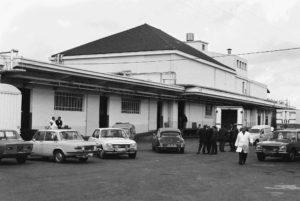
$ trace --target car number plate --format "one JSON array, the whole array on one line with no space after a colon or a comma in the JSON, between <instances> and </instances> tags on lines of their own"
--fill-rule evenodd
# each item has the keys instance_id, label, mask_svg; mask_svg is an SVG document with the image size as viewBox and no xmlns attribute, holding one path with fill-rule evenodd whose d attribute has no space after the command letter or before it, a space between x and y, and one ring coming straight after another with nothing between
<instances>
[{"instance_id":1,"label":"car number plate","mask_svg":"<svg viewBox=\"0 0 300 201\"><path fill-rule=\"evenodd\" d=\"M93 153L89 153L88 156L92 157L93 155Z\"/></svg>"},{"instance_id":2,"label":"car number plate","mask_svg":"<svg viewBox=\"0 0 300 201\"><path fill-rule=\"evenodd\" d=\"M169 144L168 147L176 147L176 144Z\"/></svg>"},{"instance_id":3,"label":"car number plate","mask_svg":"<svg viewBox=\"0 0 300 201\"><path fill-rule=\"evenodd\" d=\"M122 152L127 150L124 148L117 148L116 150Z\"/></svg>"}]
</instances>

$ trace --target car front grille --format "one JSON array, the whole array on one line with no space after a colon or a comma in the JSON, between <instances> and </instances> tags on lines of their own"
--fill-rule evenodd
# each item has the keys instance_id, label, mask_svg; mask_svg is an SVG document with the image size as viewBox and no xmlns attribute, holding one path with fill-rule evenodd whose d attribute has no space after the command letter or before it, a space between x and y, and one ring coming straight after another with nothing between
<instances>
[{"instance_id":1,"label":"car front grille","mask_svg":"<svg viewBox=\"0 0 300 201\"><path fill-rule=\"evenodd\" d=\"M116 144L112 146L115 148L128 148L131 146L127 144Z\"/></svg>"},{"instance_id":2,"label":"car front grille","mask_svg":"<svg viewBox=\"0 0 300 201\"><path fill-rule=\"evenodd\" d=\"M275 146L264 146L262 147L264 151L278 151L279 149L279 147Z\"/></svg>"},{"instance_id":3,"label":"car front grille","mask_svg":"<svg viewBox=\"0 0 300 201\"><path fill-rule=\"evenodd\" d=\"M17 152L23 152L24 148L23 145L18 145L17 148Z\"/></svg>"},{"instance_id":4,"label":"car front grille","mask_svg":"<svg viewBox=\"0 0 300 201\"><path fill-rule=\"evenodd\" d=\"M84 149L86 151L93 151L94 150L94 146L85 146Z\"/></svg>"}]
</instances>

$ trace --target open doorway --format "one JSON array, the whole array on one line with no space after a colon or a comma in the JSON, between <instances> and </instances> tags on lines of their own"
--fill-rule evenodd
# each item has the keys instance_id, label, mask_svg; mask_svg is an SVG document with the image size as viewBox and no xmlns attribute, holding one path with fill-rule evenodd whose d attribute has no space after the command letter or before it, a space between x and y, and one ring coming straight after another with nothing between
<instances>
[{"instance_id":1,"label":"open doorway","mask_svg":"<svg viewBox=\"0 0 300 201\"><path fill-rule=\"evenodd\" d=\"M100 96L100 105L99 110L100 108L99 115L99 127L101 128L105 128L109 126L108 123L109 123L108 106L108 98L105 96Z\"/></svg>"},{"instance_id":2,"label":"open doorway","mask_svg":"<svg viewBox=\"0 0 300 201\"><path fill-rule=\"evenodd\" d=\"M185 101L179 101L178 104L178 127L179 129L183 129L184 127L184 122L183 118L185 115L185 111L184 113L185 107Z\"/></svg>"},{"instance_id":3,"label":"open doorway","mask_svg":"<svg viewBox=\"0 0 300 201\"><path fill-rule=\"evenodd\" d=\"M221 121L222 127L229 128L231 124L232 125L237 124L237 115L238 117L237 112L239 111L235 110L223 109L221 115L222 113L221 117Z\"/></svg>"},{"instance_id":4,"label":"open doorway","mask_svg":"<svg viewBox=\"0 0 300 201\"><path fill-rule=\"evenodd\" d=\"M163 126L163 120L162 109L162 105L163 105L162 101L158 101L157 104L157 129L162 128Z\"/></svg>"},{"instance_id":5,"label":"open doorway","mask_svg":"<svg viewBox=\"0 0 300 201\"><path fill-rule=\"evenodd\" d=\"M30 89L22 88L20 90L22 94L21 114L21 130L20 128L21 136L26 140L31 140L32 134L33 136L34 131L32 131L32 114L30 111L31 92L31 90Z\"/></svg>"}]
</instances>

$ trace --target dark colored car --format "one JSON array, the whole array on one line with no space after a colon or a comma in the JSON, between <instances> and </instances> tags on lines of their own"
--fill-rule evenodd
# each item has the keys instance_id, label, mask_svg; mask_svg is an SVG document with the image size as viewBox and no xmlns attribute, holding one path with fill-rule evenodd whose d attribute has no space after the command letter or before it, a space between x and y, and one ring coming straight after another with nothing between
<instances>
[{"instance_id":1,"label":"dark colored car","mask_svg":"<svg viewBox=\"0 0 300 201\"><path fill-rule=\"evenodd\" d=\"M256 151L257 157L259 161L264 161L266 157L283 157L289 160L290 161L294 161L296 156L300 156L300 129L288 129L286 130L279 130L274 132L271 138L272 139L266 140L268 141L259 142L256 147Z\"/></svg>"},{"instance_id":2,"label":"dark colored car","mask_svg":"<svg viewBox=\"0 0 300 201\"><path fill-rule=\"evenodd\" d=\"M31 142L27 142L22 140L17 132L13 130L0 130L0 160L3 158L16 158L17 162L20 163L25 163L28 155L32 153L33 144Z\"/></svg>"},{"instance_id":3,"label":"dark colored car","mask_svg":"<svg viewBox=\"0 0 300 201\"><path fill-rule=\"evenodd\" d=\"M153 134L152 146L152 150L157 152L171 150L177 151L181 153L184 153L185 145L185 143L180 130L179 129L171 128L159 128L157 132Z\"/></svg>"},{"instance_id":4,"label":"dark colored car","mask_svg":"<svg viewBox=\"0 0 300 201\"><path fill-rule=\"evenodd\" d=\"M120 128L126 131L127 134L130 139L134 139L136 134L135 126L133 124L126 122L127 123L118 122L116 123L111 127L114 128Z\"/></svg>"}]
</instances>

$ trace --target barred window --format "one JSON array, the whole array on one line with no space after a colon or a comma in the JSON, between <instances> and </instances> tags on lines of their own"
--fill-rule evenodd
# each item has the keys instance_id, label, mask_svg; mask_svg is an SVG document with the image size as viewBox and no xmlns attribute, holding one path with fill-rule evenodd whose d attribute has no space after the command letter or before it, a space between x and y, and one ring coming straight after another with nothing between
<instances>
[{"instance_id":1,"label":"barred window","mask_svg":"<svg viewBox=\"0 0 300 201\"><path fill-rule=\"evenodd\" d=\"M55 92L54 105L54 110L73 111L83 111L83 100L84 96L82 94L78 94L62 92Z\"/></svg>"},{"instance_id":2,"label":"barred window","mask_svg":"<svg viewBox=\"0 0 300 201\"><path fill-rule=\"evenodd\" d=\"M131 98L122 98L121 112L123 113L138 114L140 113L140 109L141 101L137 99Z\"/></svg>"},{"instance_id":3,"label":"barred window","mask_svg":"<svg viewBox=\"0 0 300 201\"><path fill-rule=\"evenodd\" d=\"M205 115L207 116L211 116L212 114L212 110L213 106L208 104L205 106Z\"/></svg>"}]
</instances>

